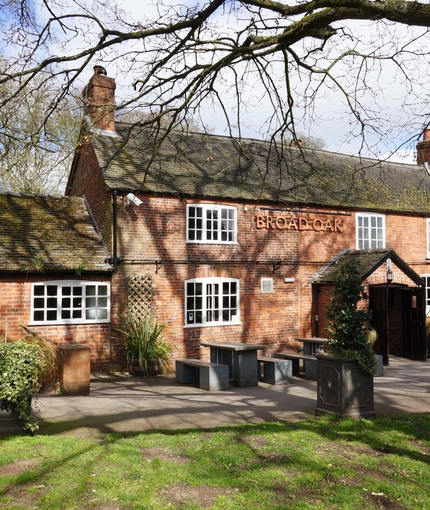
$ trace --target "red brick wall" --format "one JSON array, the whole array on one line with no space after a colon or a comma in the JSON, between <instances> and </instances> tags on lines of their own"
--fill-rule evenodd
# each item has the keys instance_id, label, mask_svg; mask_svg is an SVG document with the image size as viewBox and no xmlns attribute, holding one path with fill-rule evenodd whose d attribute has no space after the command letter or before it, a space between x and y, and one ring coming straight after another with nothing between
<instances>
[{"instance_id":1,"label":"red brick wall","mask_svg":"<svg viewBox=\"0 0 430 510\"><path fill-rule=\"evenodd\" d=\"M200 203L220 203L238 207L238 244L232 245L186 244L186 204L200 202L171 196L138 194L143 203L140 207L124 205L126 192L118 198L118 255L125 257L112 281L112 321L115 329L117 313L125 313L127 301L126 276L151 275L153 282L153 312L157 319L168 326L166 334L176 346L175 356L206 357L208 352L199 346L202 340L233 340L247 342L259 342L269 345L268 354L284 348L297 348L296 338L306 336L325 336L324 310L329 304L329 296L324 288L319 293L318 328L311 280L316 273L344 248L356 249L355 212L344 209L337 215L333 209L291 213L269 210L274 204L244 204L239 201L201 199ZM241 324L232 326L184 328L184 283L187 279L204 276L221 276L239 278L241 288ZM85 195L108 246L112 246L111 239L112 215L111 198L104 184L92 147L83 145L77 158L71 187L67 194ZM386 215L386 245L393 248L418 274L430 273L426 259L426 218L397 215ZM123 363L122 346L120 341L111 340L112 361ZM261 277L274 277L274 290L273 294L262 294L260 290ZM412 283L394 267L395 283ZM264 216L267 228L256 228L255 213ZM291 218L296 219L297 228L282 228ZM282 266L273 273L273 263L282 261ZM376 283L384 281L385 275L383 267ZM284 278L296 278L294 283L285 283ZM155 261L164 261L159 267Z\"/></svg>"},{"instance_id":2,"label":"red brick wall","mask_svg":"<svg viewBox=\"0 0 430 510\"><path fill-rule=\"evenodd\" d=\"M127 276L148 274L152 276L154 288L154 313L158 320L168 325L167 334L177 347L176 355L206 357L208 352L199 346L201 341L216 340L229 340L264 343L269 346L268 354L283 349L297 349L297 337L315 334L311 278L331 257L345 246L345 242L355 241L355 220L353 216L332 216L318 213L318 217L331 219L328 228L323 231L292 229L278 229L271 226L277 216L290 217L284 213L265 211L259 207L254 209L248 205L246 211L240 202L229 202L228 205L238 206L238 245L215 245L186 243L186 206L189 201L166 197L151 197L140 194L143 204L139 207L120 205L118 214L119 226L119 254L126 257L113 281L114 310L113 320L117 312L124 313L126 305L124 290ZM219 276L239 278L241 287L241 324L232 326L184 328L184 282L189 278ZM271 277L274 281L274 292L269 294L260 292L261 277ZM273 217L268 228L256 228L255 213ZM172 261L164 263L157 269L155 260ZM273 263L282 261L280 267L273 272ZM311 221L317 215L299 215ZM284 278L296 278L294 283L285 283ZM218 203L212 199L201 203ZM340 219L335 232L333 224Z\"/></svg>"},{"instance_id":3,"label":"red brick wall","mask_svg":"<svg viewBox=\"0 0 430 510\"><path fill-rule=\"evenodd\" d=\"M306 218L310 224L315 217L331 220L323 230L318 222L318 229L276 229L274 217L287 214L263 211L262 206L254 209L248 205L246 212L241 202L229 202L228 205L238 206L238 245L186 244L186 204L199 201L160 197L138 196L144 203L139 207L125 206L119 197L119 254L126 258L112 284L115 303L114 320L117 311L122 313L126 307L125 276L148 274L152 276L154 288L154 313L158 320L168 325L167 334L177 347L176 356L207 357L206 349L200 347L200 342L211 340L232 340L267 344L269 354L282 349L297 349L296 338L306 336L326 336L325 312L330 302L330 289L324 286L319 293L318 326L316 322L316 310L313 306L311 279L330 259L344 248L355 248L355 214L332 215L321 212L309 214L297 213L296 217ZM187 279L206 276L221 276L239 278L241 287L241 324L235 326L184 328L184 283ZM425 268L425 220L418 218L387 217L387 247L392 241L398 243L400 254L406 259L415 261L418 272ZM261 294L259 281L263 277L273 277L275 291L271 294ZM272 216L268 228L256 228L255 213ZM394 267L396 281L413 283ZM375 276L378 284L385 280L385 266ZM272 262L282 261L281 267L274 272ZM409 243L413 234L423 242ZM156 269L155 260L172 261L163 263ZM295 277L295 283L285 283L283 279ZM201 203L218 203L213 200L202 200Z\"/></svg>"},{"instance_id":4,"label":"red brick wall","mask_svg":"<svg viewBox=\"0 0 430 510\"><path fill-rule=\"evenodd\" d=\"M3 339L6 335L8 341L15 341L26 335L25 331L19 326L22 325L27 327L42 338L56 344L63 343L77 343L85 345L91 348L91 370L96 371L107 371L110 361L110 324L42 325L30 325L31 301L31 283L38 281L75 279L67 275L45 275L19 274L17 275L0 275L1 290L0 295L0 335ZM83 275L81 279L102 281L106 279L106 275L88 276Z\"/></svg>"},{"instance_id":5,"label":"red brick wall","mask_svg":"<svg viewBox=\"0 0 430 510\"><path fill-rule=\"evenodd\" d=\"M91 213L100 232L107 246L111 248L112 238L112 197L105 184L100 170L94 150L91 144L83 142L78 150L72 171L68 189L66 191L66 195L84 197L89 205Z\"/></svg>"}]
</instances>

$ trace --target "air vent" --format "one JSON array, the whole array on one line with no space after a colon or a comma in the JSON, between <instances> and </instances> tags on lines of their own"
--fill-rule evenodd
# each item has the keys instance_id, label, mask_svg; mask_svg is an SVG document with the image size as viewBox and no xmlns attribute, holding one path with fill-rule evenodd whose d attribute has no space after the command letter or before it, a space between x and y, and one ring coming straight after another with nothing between
<instances>
[{"instance_id":1,"label":"air vent","mask_svg":"<svg viewBox=\"0 0 430 510\"><path fill-rule=\"evenodd\" d=\"M264 293L269 293L273 292L273 278L261 278L261 292Z\"/></svg>"}]
</instances>

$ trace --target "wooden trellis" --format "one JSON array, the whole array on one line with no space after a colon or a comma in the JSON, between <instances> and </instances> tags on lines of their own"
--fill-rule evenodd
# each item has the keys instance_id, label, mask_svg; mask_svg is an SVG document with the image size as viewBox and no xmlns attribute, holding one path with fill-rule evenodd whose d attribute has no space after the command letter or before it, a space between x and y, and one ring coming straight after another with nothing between
<instances>
[{"instance_id":1,"label":"wooden trellis","mask_svg":"<svg viewBox=\"0 0 430 510\"><path fill-rule=\"evenodd\" d=\"M142 319L151 312L153 295L152 297L152 280L151 276L134 276L127 278L128 304L127 307L128 311L134 314L137 318Z\"/></svg>"}]
</instances>

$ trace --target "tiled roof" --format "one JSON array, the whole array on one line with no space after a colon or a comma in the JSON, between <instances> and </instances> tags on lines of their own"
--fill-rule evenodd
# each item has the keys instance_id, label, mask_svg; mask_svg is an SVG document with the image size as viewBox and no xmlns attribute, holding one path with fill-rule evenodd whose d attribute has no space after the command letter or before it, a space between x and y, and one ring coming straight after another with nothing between
<instances>
[{"instance_id":1,"label":"tiled roof","mask_svg":"<svg viewBox=\"0 0 430 510\"><path fill-rule=\"evenodd\" d=\"M267 201L288 205L300 204L382 211L399 211L430 215L430 178L423 166L384 162L324 151L292 147L281 150L267 142L249 139L238 141L230 137L193 133L171 132L160 144L154 143L154 131L116 123L117 137L94 135L93 141L96 152L107 186L111 189L168 193L199 197Z\"/></svg>"},{"instance_id":2,"label":"tiled roof","mask_svg":"<svg viewBox=\"0 0 430 510\"><path fill-rule=\"evenodd\" d=\"M110 268L104 261L107 255L100 238L95 230L83 199L76 197L60 197L8 194L0 194L0 271L72 271L77 273L88 271L106 271Z\"/></svg>"},{"instance_id":3,"label":"tiled roof","mask_svg":"<svg viewBox=\"0 0 430 510\"><path fill-rule=\"evenodd\" d=\"M406 262L398 256L394 249L389 248L385 249L379 249L359 250L345 249L340 252L312 278L312 283L317 284L333 284L341 274L342 268L353 262L359 263L361 279L363 281L384 263L389 259L414 282L418 285L422 285L424 283L416 272L408 266Z\"/></svg>"}]
</instances>

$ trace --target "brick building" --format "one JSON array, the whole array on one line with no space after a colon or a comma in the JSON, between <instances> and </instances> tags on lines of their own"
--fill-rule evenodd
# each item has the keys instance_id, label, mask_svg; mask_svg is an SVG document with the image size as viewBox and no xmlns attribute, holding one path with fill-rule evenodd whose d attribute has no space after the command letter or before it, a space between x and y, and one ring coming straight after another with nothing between
<instances>
[{"instance_id":1,"label":"brick building","mask_svg":"<svg viewBox=\"0 0 430 510\"><path fill-rule=\"evenodd\" d=\"M324 312L329 298L326 288L332 285L333 268L347 257L364 259L363 281L370 291L375 325L382 339L379 348L388 362L388 353L421 359L426 357L424 330L425 309L430 307L429 289L430 285L430 178L424 163L428 140L418 145L420 164L412 165L385 162L293 146L281 149L272 143L181 131L169 132L114 121L115 80L107 76L103 68L97 67L84 92L89 130L74 159L66 191L69 196L84 196L96 225L109 249L109 261L113 269L111 293L113 331L118 313L151 311L158 320L168 326L166 333L177 347L175 356L204 358L209 354L200 346L201 341L228 340L268 344L267 355L282 349L296 349L298 337L325 336ZM111 338L111 361L121 361L120 341Z\"/></svg>"},{"instance_id":2,"label":"brick building","mask_svg":"<svg viewBox=\"0 0 430 510\"><path fill-rule=\"evenodd\" d=\"M83 344L91 348L91 363L94 370L107 369L110 359L110 304L109 297L112 268L105 261L107 253L100 237L95 229L84 200L78 197L58 197L10 194L0 194L1 221L0 226L0 336L12 342L26 335L23 325L41 337L56 344L67 343Z\"/></svg>"}]
</instances>

